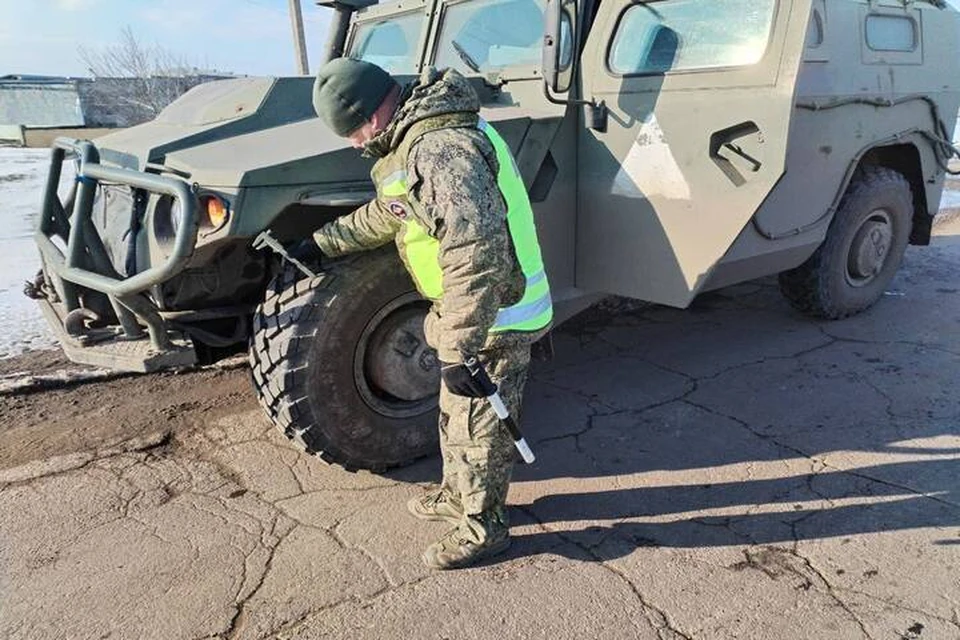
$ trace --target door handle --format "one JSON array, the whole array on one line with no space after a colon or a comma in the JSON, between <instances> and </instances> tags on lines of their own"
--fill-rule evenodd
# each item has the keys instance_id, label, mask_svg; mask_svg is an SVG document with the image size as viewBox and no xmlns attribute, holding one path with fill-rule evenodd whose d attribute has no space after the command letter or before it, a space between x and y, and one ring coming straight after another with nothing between
<instances>
[{"instance_id":1,"label":"door handle","mask_svg":"<svg viewBox=\"0 0 960 640\"><path fill-rule=\"evenodd\" d=\"M722 149L728 150L733 153L742 158L750 165L751 172L757 172L762 167L762 163L744 150L739 146L731 142L723 143Z\"/></svg>"},{"instance_id":2,"label":"door handle","mask_svg":"<svg viewBox=\"0 0 960 640\"><path fill-rule=\"evenodd\" d=\"M709 153L712 160L734 185L738 187L745 184L750 174L758 173L763 164L755 152L751 152L747 143L751 137L757 136L757 144L762 143L762 139L758 135L761 131L754 121L747 121L714 133L710 137Z\"/></svg>"}]
</instances>

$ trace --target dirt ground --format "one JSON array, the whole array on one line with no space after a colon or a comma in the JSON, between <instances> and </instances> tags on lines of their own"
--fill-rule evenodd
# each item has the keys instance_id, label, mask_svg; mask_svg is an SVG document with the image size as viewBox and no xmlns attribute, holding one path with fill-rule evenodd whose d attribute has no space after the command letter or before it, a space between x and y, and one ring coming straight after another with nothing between
<instances>
[{"instance_id":1,"label":"dirt ground","mask_svg":"<svg viewBox=\"0 0 960 640\"><path fill-rule=\"evenodd\" d=\"M61 371L84 371L65 359L58 351L34 353L0 362L0 379L21 378L20 372L29 372L36 378L30 391L5 395L0 415L0 463L0 468L16 467L34 461L76 454L104 448L130 446L123 443L147 441L170 442L174 434L182 435L209 421L241 411L252 411L257 405L246 368L211 368L203 371L149 375L104 375L105 379L78 384L65 383L55 375Z\"/></svg>"},{"instance_id":2,"label":"dirt ground","mask_svg":"<svg viewBox=\"0 0 960 640\"><path fill-rule=\"evenodd\" d=\"M97 382L69 382L77 368L52 351L0 361L0 638L660 638L846 638L932 640L960 638L960 280L960 216L940 224L934 247L909 249L904 268L877 307L859 317L832 323L809 321L790 310L768 279L703 296L687 312L636 304L610 304L579 317L557 332L555 360L533 366L524 425L539 457L536 466L518 469L510 497L514 544L504 559L464 572L434 573L421 566L419 552L445 530L443 524L425 524L408 517L403 504L440 474L436 458L384 475L347 473L296 451L262 416L242 365L166 374L121 376L87 371Z\"/></svg>"}]
</instances>

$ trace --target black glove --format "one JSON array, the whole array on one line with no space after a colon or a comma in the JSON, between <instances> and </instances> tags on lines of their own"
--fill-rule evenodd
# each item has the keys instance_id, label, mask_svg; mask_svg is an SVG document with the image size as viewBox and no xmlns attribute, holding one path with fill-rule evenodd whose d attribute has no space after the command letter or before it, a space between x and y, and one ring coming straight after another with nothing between
<instances>
[{"instance_id":1,"label":"black glove","mask_svg":"<svg viewBox=\"0 0 960 640\"><path fill-rule=\"evenodd\" d=\"M463 363L449 363L441 362L441 374L443 382L449 391L455 395L473 398L485 398L497 392L497 387L493 383L477 358L473 356L464 357L464 361L470 363L470 367Z\"/></svg>"},{"instance_id":2,"label":"black glove","mask_svg":"<svg viewBox=\"0 0 960 640\"><path fill-rule=\"evenodd\" d=\"M325 256L313 238L311 237L303 240L293 245L286 250L290 257L297 260L306 265L320 265L321 261Z\"/></svg>"}]
</instances>

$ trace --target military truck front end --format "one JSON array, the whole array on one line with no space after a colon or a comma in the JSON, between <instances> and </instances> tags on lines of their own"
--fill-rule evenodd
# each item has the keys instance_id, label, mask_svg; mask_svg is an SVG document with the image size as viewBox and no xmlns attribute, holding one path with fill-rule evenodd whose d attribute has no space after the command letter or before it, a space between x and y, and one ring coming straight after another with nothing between
<instances>
[{"instance_id":1,"label":"military truck front end","mask_svg":"<svg viewBox=\"0 0 960 640\"><path fill-rule=\"evenodd\" d=\"M293 213L296 206L323 192L331 215L370 196L363 182L365 167L344 144L322 128L312 114L309 78L243 78L200 85L165 110L155 121L101 138L96 142L61 139L54 145L37 242L45 265L32 290L69 357L79 362L128 370L146 371L215 360L243 348L249 337L249 319L271 275L268 255L254 249L250 240L265 228L264 217L276 225L276 233L285 240L303 235L315 223ZM72 171L76 177L68 193L57 192L62 173ZM237 148L245 143L252 152ZM265 142L259 135L270 131Z\"/></svg>"}]
</instances>

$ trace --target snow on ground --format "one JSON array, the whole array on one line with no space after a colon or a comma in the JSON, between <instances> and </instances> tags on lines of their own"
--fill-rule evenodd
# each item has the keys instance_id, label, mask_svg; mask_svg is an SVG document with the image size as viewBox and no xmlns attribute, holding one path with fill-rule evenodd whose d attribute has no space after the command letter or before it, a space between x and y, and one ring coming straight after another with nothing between
<instances>
[{"instance_id":1,"label":"snow on ground","mask_svg":"<svg viewBox=\"0 0 960 640\"><path fill-rule=\"evenodd\" d=\"M960 191L945 190L941 202L941 210L948 209L955 209L960 208Z\"/></svg>"},{"instance_id":2,"label":"snow on ground","mask_svg":"<svg viewBox=\"0 0 960 640\"><path fill-rule=\"evenodd\" d=\"M32 238L38 223L41 200L48 169L50 151L46 149L27 149L0 147L0 357L15 355L26 350L54 346L54 340L35 302L25 297L22 292L24 282L32 279L41 264Z\"/></svg>"}]
</instances>

